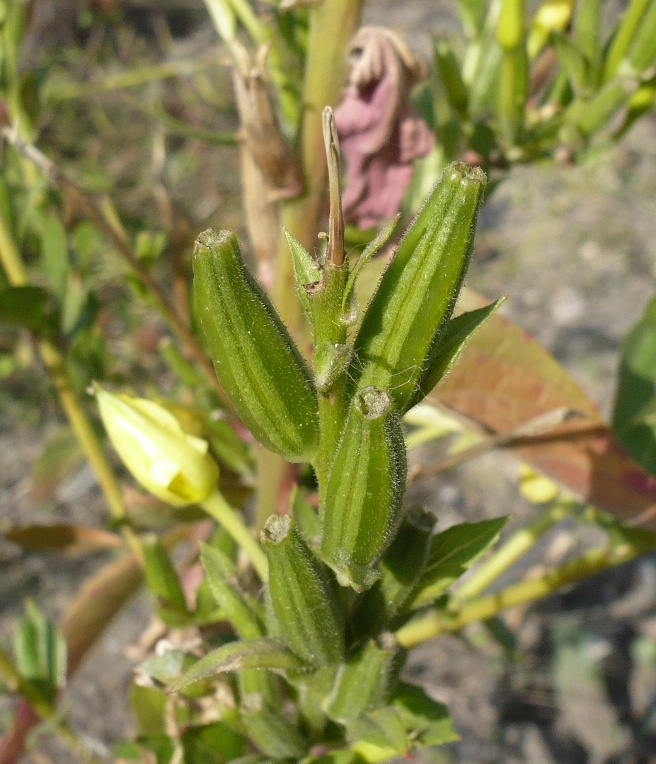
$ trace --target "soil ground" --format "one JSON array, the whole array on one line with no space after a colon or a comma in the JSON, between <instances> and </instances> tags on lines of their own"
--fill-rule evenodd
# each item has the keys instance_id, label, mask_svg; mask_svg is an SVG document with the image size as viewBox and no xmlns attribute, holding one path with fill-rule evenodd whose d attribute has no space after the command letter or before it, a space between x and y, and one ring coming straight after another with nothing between
<instances>
[{"instance_id":1,"label":"soil ground","mask_svg":"<svg viewBox=\"0 0 656 764\"><path fill-rule=\"evenodd\" d=\"M444 637L424 646L413 656L407 673L449 706L462 740L429 760L469 764L645 764L656 761L656 555L648 555L633 564L595 578L532 607L511 612L506 619L518 640L513 655L505 654L481 627L462 637ZM577 168L541 166L514 170L484 210L478 234L479 244L467 284L491 297L507 293L506 314L539 338L607 413L611 410L620 342L654 292L656 257L656 120L645 119L620 146ZM79 468L59 487L55 496L35 507L29 496L29 471L44 435L54 430L58 421L53 406L45 405L38 418L21 419L19 404L2 412L0 438L0 519L6 525L29 521L73 521L102 525L106 513L89 469ZM144 595L137 597L111 627L70 685L65 702L71 724L104 747L128 733L132 723L123 703L133 663L128 651L148 622L150 605ZM414 488L414 499L434 508L443 527L456 521L512 514L516 526L537 511L520 497L516 485L517 465L509 455L493 454ZM102 562L102 558L71 559L22 553L6 543L0 546L0 644L8 645L25 597L32 597L50 614L59 614L82 580ZM420 50L430 49L429 34L453 21L453 15L439 2L371 0L366 19L411 36ZM527 566L581 545L590 538L567 522L550 532ZM0 728L10 719L11 703L0 700ZM428 445L415 458L430 461L437 452ZM50 760L65 762L66 756L55 748ZM34 397L36 388L10 392ZM38 745L27 761L40 762Z\"/></svg>"}]
</instances>

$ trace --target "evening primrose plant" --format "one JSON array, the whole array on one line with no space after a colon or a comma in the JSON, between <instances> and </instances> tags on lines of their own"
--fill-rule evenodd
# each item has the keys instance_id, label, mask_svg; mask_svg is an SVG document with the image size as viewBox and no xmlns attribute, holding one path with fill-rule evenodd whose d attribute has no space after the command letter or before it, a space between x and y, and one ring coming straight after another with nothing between
<instances>
[{"instance_id":1,"label":"evening primrose plant","mask_svg":"<svg viewBox=\"0 0 656 764\"><path fill-rule=\"evenodd\" d=\"M197 320L220 381L240 418L263 446L292 462L309 462L317 480L317 491L295 488L288 514L268 517L256 544L237 513L218 497L218 472L205 441L186 434L173 415L153 402L95 389L99 408L112 443L136 479L159 498L175 505L198 503L245 552L251 566L239 569L238 558L209 543L201 553L206 579L219 611L213 617L230 625L219 646L186 656L183 673L163 676L152 663L144 669L164 692L183 699L228 688L218 701L218 717L242 742L243 751L253 748L260 752L239 761L371 762L455 739L446 709L417 687L399 680L406 652L395 633L416 614L415 598L434 581L439 536L432 536L435 517L419 507L405 507L406 457L401 418L445 372L489 311L474 311L455 320L450 317L471 255L475 222L487 182L481 170L457 162L447 168L401 240L365 311L355 303L356 280L374 251L371 247L351 269L345 253L340 196L332 193L328 236L322 256L314 258L289 234L298 292L312 328L314 365L306 360L267 296L246 267L234 232L206 230L197 240L193 258L193 301ZM159 598L161 616L174 624L173 605L186 612L178 580L161 548L156 555L147 543L144 549L146 572ZM338 147L332 109L323 113L330 182L337 189ZM484 544L495 538L502 524L494 522ZM423 608L435 597L419 599Z\"/></svg>"},{"instance_id":2,"label":"evening primrose plant","mask_svg":"<svg viewBox=\"0 0 656 764\"><path fill-rule=\"evenodd\" d=\"M178 250L173 301L151 269L160 252L144 256L108 200L97 201L33 144L38 131L21 101L28 88L18 56L26 4L0 2L0 86L7 115L5 173L0 180L0 320L29 331L74 435L96 476L111 514L107 529L67 526L14 528L5 536L31 550L112 549L122 552L83 585L57 628L30 604L18 631L14 661L0 650L0 675L24 700L6 740L19 752L36 717L46 720L80 761L99 759L61 718L59 693L107 624L145 580L157 613L156 638L129 691L137 738L115 747L120 761L203 764L363 764L438 746L457 738L445 707L402 677L408 650L437 636L482 621L499 635L498 614L656 547L654 534L619 522L654 506L648 477L617 448L593 404L522 330L492 315L498 308L461 293L486 184L485 168L496 185L512 164L552 158L574 161L591 149L615 141L653 104L656 54L656 0L632 0L607 37L599 0L541 4L533 17L518 0L459 2L464 42L436 41L433 78L407 93L424 68L393 32L370 27L356 36L364 0L206 0L209 15L231 61L240 135L220 137L167 116L162 126L190 139L238 145L248 242L230 230L206 230L195 241L191 295ZM491 553L507 518L460 523L436 533L436 515L407 501L407 451L412 445L463 431L463 418L481 427L435 468L445 469L496 447L533 442L527 458L585 500L582 505L553 482L532 491L537 516ZM93 261L83 244L92 230L122 260L135 301L147 296L172 333L161 353L173 382L171 400L151 400L116 391L118 375L100 331L99 304L74 260ZM609 538L597 548L499 589L498 580L564 517L601 525ZM369 126L354 137L342 110L342 142L348 170L341 195L338 133L329 104L337 104L345 81L356 125L374 89L397 88ZM406 213L419 209L399 240L397 222L371 212L386 194L379 163L407 182ZM149 496L125 490L92 421L97 412L124 467ZM425 138L411 158L388 157L394 133ZM54 74L47 92L56 104L80 98L79 81L64 87ZM34 182L41 175L65 196L75 214L54 212L56 198ZM588 430L548 432L573 414L586 416ZM376 231L344 231L347 223L377 220ZM87 229L66 230L79 215ZM91 383L97 409L82 394ZM212 96L208 78L196 91ZM329 207L328 231L317 236Z\"/></svg>"}]
</instances>

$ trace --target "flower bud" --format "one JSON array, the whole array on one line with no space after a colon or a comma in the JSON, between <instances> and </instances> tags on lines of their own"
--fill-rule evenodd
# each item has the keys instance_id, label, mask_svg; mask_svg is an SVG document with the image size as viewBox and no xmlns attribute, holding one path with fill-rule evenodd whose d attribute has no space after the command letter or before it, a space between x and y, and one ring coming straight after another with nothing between
<instances>
[{"instance_id":1,"label":"flower bud","mask_svg":"<svg viewBox=\"0 0 656 764\"><path fill-rule=\"evenodd\" d=\"M153 495L174 506L183 506L204 501L216 488L219 472L217 464L208 452L208 441L186 433L174 415L161 406L151 401L122 394L112 394L96 385L95 392L102 420L112 444L135 479Z\"/></svg>"}]
</instances>

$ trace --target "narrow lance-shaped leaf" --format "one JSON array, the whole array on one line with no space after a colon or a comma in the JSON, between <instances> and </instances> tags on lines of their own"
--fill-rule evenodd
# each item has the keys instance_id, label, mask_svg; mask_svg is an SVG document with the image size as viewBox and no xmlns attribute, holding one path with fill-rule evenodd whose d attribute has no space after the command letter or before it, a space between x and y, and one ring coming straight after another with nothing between
<instances>
[{"instance_id":1,"label":"narrow lance-shaped leaf","mask_svg":"<svg viewBox=\"0 0 656 764\"><path fill-rule=\"evenodd\" d=\"M44 695L51 700L55 698L59 689L65 683L66 671L66 645L60 630L41 613L33 602L27 601L25 607L25 615L19 624L14 643L14 650L18 669L23 676L35 684Z\"/></svg>"},{"instance_id":2,"label":"narrow lance-shaped leaf","mask_svg":"<svg viewBox=\"0 0 656 764\"><path fill-rule=\"evenodd\" d=\"M165 548L157 538L151 535L142 539L142 547L144 558L144 569L149 590L155 599L161 616L165 621L177 625L176 616L182 617L188 614L184 593L177 573Z\"/></svg>"},{"instance_id":3,"label":"narrow lance-shaped leaf","mask_svg":"<svg viewBox=\"0 0 656 764\"><path fill-rule=\"evenodd\" d=\"M393 689L401 667L403 654L392 633L384 633L376 640L370 640L367 644L340 666L336 676L334 685L325 702L325 710L330 718L344 725L366 712L386 704Z\"/></svg>"},{"instance_id":4,"label":"narrow lance-shaped leaf","mask_svg":"<svg viewBox=\"0 0 656 764\"><path fill-rule=\"evenodd\" d=\"M167 689L171 693L179 691L193 683L221 673L237 671L243 669L296 670L304 670L308 668L307 664L298 657L281 640L266 638L251 640L241 640L229 643L217 649L212 651L202 658L180 677L169 685Z\"/></svg>"},{"instance_id":5,"label":"narrow lance-shaped leaf","mask_svg":"<svg viewBox=\"0 0 656 764\"><path fill-rule=\"evenodd\" d=\"M416 608L434 599L444 592L449 586L468 570L481 555L496 542L508 518L502 517L473 523L462 523L451 527L435 535L432 540L423 576L417 591L412 598L411 605Z\"/></svg>"},{"instance_id":6,"label":"narrow lance-shaped leaf","mask_svg":"<svg viewBox=\"0 0 656 764\"><path fill-rule=\"evenodd\" d=\"M371 385L388 391L398 411L403 412L412 398L431 347L440 328L451 313L469 262L473 237L473 227L485 184L485 177L480 169L456 163L448 167L402 240L394 257L385 271L365 315L354 343L354 356L349 369L352 389Z\"/></svg>"},{"instance_id":7,"label":"narrow lance-shaped leaf","mask_svg":"<svg viewBox=\"0 0 656 764\"><path fill-rule=\"evenodd\" d=\"M292 257L292 261L297 291L308 317L311 318L312 316L308 294L308 289L319 281L322 273L321 268L317 262L287 229L283 229L284 234Z\"/></svg>"},{"instance_id":8,"label":"narrow lance-shaped leaf","mask_svg":"<svg viewBox=\"0 0 656 764\"><path fill-rule=\"evenodd\" d=\"M421 374L416 391L408 406L410 408L420 402L439 382L448 372L457 361L470 338L505 301L505 296L487 306L463 313L449 321L439 334L435 343L431 349Z\"/></svg>"},{"instance_id":9,"label":"narrow lance-shaped leaf","mask_svg":"<svg viewBox=\"0 0 656 764\"><path fill-rule=\"evenodd\" d=\"M234 582L231 580L234 569L226 555L217 548L201 544L201 558L212 593L217 603L242 639L253 639L263 636L263 631L256 615L246 601Z\"/></svg>"},{"instance_id":10,"label":"narrow lance-shaped leaf","mask_svg":"<svg viewBox=\"0 0 656 764\"><path fill-rule=\"evenodd\" d=\"M244 265L235 234L208 230L198 238L193 259L194 276L193 289L196 312L219 380L245 424L263 445L291 461L305 461L311 459L318 445L318 403L310 374L297 348L265 293Z\"/></svg>"},{"instance_id":11,"label":"narrow lance-shaped leaf","mask_svg":"<svg viewBox=\"0 0 656 764\"><path fill-rule=\"evenodd\" d=\"M341 439L336 450L323 495L321 555L337 573L340 582L359 591L369 588L378 577L374 567L392 541L402 518L402 498L405 487L406 467L405 448L398 415L387 392L366 386L353 400Z\"/></svg>"}]
</instances>

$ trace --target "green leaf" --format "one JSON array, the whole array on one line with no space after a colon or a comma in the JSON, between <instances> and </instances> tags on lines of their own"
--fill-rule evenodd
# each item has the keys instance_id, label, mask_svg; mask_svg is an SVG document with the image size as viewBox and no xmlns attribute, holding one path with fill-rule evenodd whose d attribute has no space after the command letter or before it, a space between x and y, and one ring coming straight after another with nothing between
<instances>
[{"instance_id":1,"label":"green leaf","mask_svg":"<svg viewBox=\"0 0 656 764\"><path fill-rule=\"evenodd\" d=\"M601 30L600 25L603 0L581 0L576 3L574 23L574 37L576 44L588 62L588 83L594 87L598 86L601 76L601 51L603 42L601 36Z\"/></svg>"},{"instance_id":2,"label":"green leaf","mask_svg":"<svg viewBox=\"0 0 656 764\"><path fill-rule=\"evenodd\" d=\"M266 638L243 640L229 643L209 653L201 659L190 669L178 679L170 684L168 688L168 692L177 692L190 684L220 673L231 672L246 668L259 669L303 671L308 668L307 664L300 660L281 640Z\"/></svg>"},{"instance_id":3,"label":"green leaf","mask_svg":"<svg viewBox=\"0 0 656 764\"><path fill-rule=\"evenodd\" d=\"M320 541L321 535L321 524L317 510L306 501L297 486L293 489L290 501L293 516L299 531L303 539L310 548L315 548Z\"/></svg>"},{"instance_id":4,"label":"green leaf","mask_svg":"<svg viewBox=\"0 0 656 764\"><path fill-rule=\"evenodd\" d=\"M466 117L469 98L468 89L462 77L460 65L456 56L449 42L443 38L435 41L435 60L449 104L460 117Z\"/></svg>"},{"instance_id":5,"label":"green leaf","mask_svg":"<svg viewBox=\"0 0 656 764\"><path fill-rule=\"evenodd\" d=\"M234 37L236 32L237 20L231 4L228 0L205 0L205 4L207 8L215 28L219 36L226 42L230 42Z\"/></svg>"},{"instance_id":6,"label":"green leaf","mask_svg":"<svg viewBox=\"0 0 656 764\"><path fill-rule=\"evenodd\" d=\"M349 739L354 742L365 742L401 755L407 752L409 745L408 736L405 728L403 714L396 708L387 706L366 713L349 723L347 729Z\"/></svg>"},{"instance_id":7,"label":"green leaf","mask_svg":"<svg viewBox=\"0 0 656 764\"><path fill-rule=\"evenodd\" d=\"M457 740L459 736L454 728L446 706L432 699L421 686L403 682L392 701L393 705L399 709L406 729L413 737L423 745L440 745Z\"/></svg>"},{"instance_id":8,"label":"green leaf","mask_svg":"<svg viewBox=\"0 0 656 764\"><path fill-rule=\"evenodd\" d=\"M133 683L130 688L130 703L133 715L137 725L138 736L144 736L162 734L166 733L166 714L168 699L165 692L159 688Z\"/></svg>"},{"instance_id":9,"label":"green leaf","mask_svg":"<svg viewBox=\"0 0 656 764\"><path fill-rule=\"evenodd\" d=\"M11 286L0 292L0 323L23 327L41 337L51 338L55 335L60 323L59 312L55 299L45 288L33 286Z\"/></svg>"},{"instance_id":10,"label":"green leaf","mask_svg":"<svg viewBox=\"0 0 656 764\"><path fill-rule=\"evenodd\" d=\"M158 539L153 534L143 538L142 543L146 579L151 595L155 598L160 616L167 623L178 625L180 616L188 616L189 612L187 608L185 596L178 576L166 550Z\"/></svg>"},{"instance_id":11,"label":"green leaf","mask_svg":"<svg viewBox=\"0 0 656 764\"><path fill-rule=\"evenodd\" d=\"M185 662L186 655L183 650L175 649L166 650L160 655L156 655L150 658L139 665L139 672L164 684L177 677L183 669Z\"/></svg>"},{"instance_id":12,"label":"green leaf","mask_svg":"<svg viewBox=\"0 0 656 764\"><path fill-rule=\"evenodd\" d=\"M416 608L436 598L471 567L476 560L490 547L495 543L508 519L508 516L471 523L467 522L455 525L435 535L432 540L424 575L416 593L412 599L412 606Z\"/></svg>"},{"instance_id":13,"label":"green leaf","mask_svg":"<svg viewBox=\"0 0 656 764\"><path fill-rule=\"evenodd\" d=\"M43 267L48 275L54 292L62 301L66 290L66 285L69 266L69 250L66 230L60 218L50 214L39 214L35 224L41 239L41 255Z\"/></svg>"},{"instance_id":14,"label":"green leaf","mask_svg":"<svg viewBox=\"0 0 656 764\"><path fill-rule=\"evenodd\" d=\"M567 36L564 34L553 32L552 37L555 49L559 60L568 77L575 95L580 97L588 94L589 68L589 64L585 56L578 46Z\"/></svg>"},{"instance_id":15,"label":"green leaf","mask_svg":"<svg viewBox=\"0 0 656 764\"><path fill-rule=\"evenodd\" d=\"M400 214L384 225L372 240L368 242L349 275L344 292L342 300L342 312L345 317L351 313L349 307L353 298L353 293L358 277L366 263L387 243L394 231L401 216Z\"/></svg>"},{"instance_id":16,"label":"green leaf","mask_svg":"<svg viewBox=\"0 0 656 764\"><path fill-rule=\"evenodd\" d=\"M613 429L622 443L637 461L651 473L656 475L656 418L652 412L656 404L656 298L652 298L642 317L630 331L623 342L620 355L620 367L612 421Z\"/></svg>"},{"instance_id":17,"label":"green leaf","mask_svg":"<svg viewBox=\"0 0 656 764\"><path fill-rule=\"evenodd\" d=\"M307 287L317 283L321 277L321 269L316 261L298 241L287 229L283 229L292 257L292 261L297 291L308 317L312 315Z\"/></svg>"},{"instance_id":18,"label":"green leaf","mask_svg":"<svg viewBox=\"0 0 656 764\"><path fill-rule=\"evenodd\" d=\"M249 605L235 583L236 573L235 567L229 557L219 550L201 543L201 560L206 572L209 585L216 600L228 620L243 639L255 639L263 635L263 628L259 622L256 614Z\"/></svg>"},{"instance_id":19,"label":"green leaf","mask_svg":"<svg viewBox=\"0 0 656 764\"><path fill-rule=\"evenodd\" d=\"M455 364L471 337L505 301L505 296L484 307L463 313L450 320L438 336L438 340L432 348L426 361L418 384L418 388L411 402L410 407L421 401L439 382Z\"/></svg>"},{"instance_id":20,"label":"green leaf","mask_svg":"<svg viewBox=\"0 0 656 764\"><path fill-rule=\"evenodd\" d=\"M59 689L64 685L66 674L66 645L62 634L56 626L46 619L33 602L29 600L25 602L25 615L20 621L14 641L14 650L17 667L21 674L32 683L50 700L54 700Z\"/></svg>"},{"instance_id":21,"label":"green leaf","mask_svg":"<svg viewBox=\"0 0 656 764\"><path fill-rule=\"evenodd\" d=\"M243 755L247 749L247 740L220 720L207 725L188 727L182 734L180 739L184 752L184 764L222 764L230 762Z\"/></svg>"}]
</instances>

